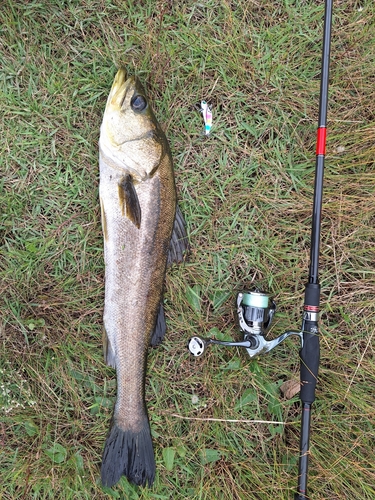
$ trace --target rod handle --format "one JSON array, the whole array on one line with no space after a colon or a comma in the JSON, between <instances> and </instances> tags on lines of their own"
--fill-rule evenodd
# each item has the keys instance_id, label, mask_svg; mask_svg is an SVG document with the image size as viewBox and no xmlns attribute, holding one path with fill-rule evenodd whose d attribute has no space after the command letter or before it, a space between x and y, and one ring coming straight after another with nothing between
<instances>
[{"instance_id":1,"label":"rod handle","mask_svg":"<svg viewBox=\"0 0 375 500\"><path fill-rule=\"evenodd\" d=\"M319 334L317 321L304 321L303 326L303 346L300 352L301 369L300 374L301 389L300 394L301 402L311 404L315 401L315 392L317 381L320 357Z\"/></svg>"}]
</instances>

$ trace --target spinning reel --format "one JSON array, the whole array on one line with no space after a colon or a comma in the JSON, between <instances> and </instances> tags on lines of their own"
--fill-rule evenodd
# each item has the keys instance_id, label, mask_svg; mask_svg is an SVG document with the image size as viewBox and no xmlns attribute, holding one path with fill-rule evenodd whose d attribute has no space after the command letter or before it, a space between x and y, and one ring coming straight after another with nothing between
<instances>
[{"instance_id":1,"label":"spinning reel","mask_svg":"<svg viewBox=\"0 0 375 500\"><path fill-rule=\"evenodd\" d=\"M251 358L268 352L278 345L291 335L296 335L300 337L301 341L301 348L303 345L303 332L291 331L287 331L278 337L272 340L266 340L265 336L271 325L276 309L276 304L268 293L255 289L254 291L246 292L242 292L237 295L237 310L239 326L243 334L243 341L221 341L214 339L205 339L198 336L192 337L188 343L188 348L191 354L197 357L202 355L207 347L212 344L216 344L231 347L236 346L245 348Z\"/></svg>"}]
</instances>

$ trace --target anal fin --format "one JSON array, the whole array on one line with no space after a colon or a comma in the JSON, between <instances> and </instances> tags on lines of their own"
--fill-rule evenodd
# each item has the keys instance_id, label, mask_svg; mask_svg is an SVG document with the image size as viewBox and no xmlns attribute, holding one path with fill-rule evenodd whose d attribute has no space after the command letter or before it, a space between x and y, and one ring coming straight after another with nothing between
<instances>
[{"instance_id":1,"label":"anal fin","mask_svg":"<svg viewBox=\"0 0 375 500\"><path fill-rule=\"evenodd\" d=\"M164 311L163 302L161 302L159 308L154 330L151 336L150 343L151 346L154 347L160 344L162 341L165 335L166 331L166 326L165 315Z\"/></svg>"},{"instance_id":2,"label":"anal fin","mask_svg":"<svg viewBox=\"0 0 375 500\"><path fill-rule=\"evenodd\" d=\"M103 344L103 350L105 363L109 366L116 369L116 357L115 352L111 344L105 329L103 326L102 336Z\"/></svg>"}]
</instances>

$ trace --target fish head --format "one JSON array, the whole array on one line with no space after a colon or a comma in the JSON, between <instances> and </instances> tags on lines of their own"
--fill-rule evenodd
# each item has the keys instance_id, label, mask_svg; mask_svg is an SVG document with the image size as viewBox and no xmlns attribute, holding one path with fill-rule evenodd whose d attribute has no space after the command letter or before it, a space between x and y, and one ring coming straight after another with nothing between
<instances>
[{"instance_id":1,"label":"fish head","mask_svg":"<svg viewBox=\"0 0 375 500\"><path fill-rule=\"evenodd\" d=\"M134 76L127 78L125 69L119 69L115 77L107 102L100 131L99 145L102 154L109 160L109 164L131 175L135 180L142 181L150 177L155 173L162 158L165 154L168 146L164 133L156 119L140 81Z\"/></svg>"}]
</instances>

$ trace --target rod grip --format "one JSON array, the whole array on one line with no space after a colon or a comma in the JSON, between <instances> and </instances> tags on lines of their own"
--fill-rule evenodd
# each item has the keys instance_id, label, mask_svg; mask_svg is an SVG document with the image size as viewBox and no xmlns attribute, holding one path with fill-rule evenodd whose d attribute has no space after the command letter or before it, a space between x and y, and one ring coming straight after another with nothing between
<instances>
[{"instance_id":1,"label":"rod grip","mask_svg":"<svg viewBox=\"0 0 375 500\"><path fill-rule=\"evenodd\" d=\"M300 351L301 368L300 373L301 388L300 393L301 402L311 404L315 401L315 392L317 381L320 358L320 351L319 338L318 323L315 321L304 321L303 328L303 347Z\"/></svg>"}]
</instances>

